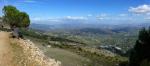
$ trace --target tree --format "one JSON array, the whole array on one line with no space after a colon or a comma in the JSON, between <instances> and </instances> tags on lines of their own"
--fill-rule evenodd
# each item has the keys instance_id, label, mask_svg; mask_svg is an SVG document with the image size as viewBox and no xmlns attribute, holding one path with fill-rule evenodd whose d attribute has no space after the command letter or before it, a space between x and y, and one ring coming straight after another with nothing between
<instances>
[{"instance_id":1,"label":"tree","mask_svg":"<svg viewBox=\"0 0 150 66\"><path fill-rule=\"evenodd\" d=\"M24 12L20 12L19 15L19 24L18 22L19 25L17 26L22 27L28 27L30 24L30 20L28 14Z\"/></svg>"},{"instance_id":2,"label":"tree","mask_svg":"<svg viewBox=\"0 0 150 66\"><path fill-rule=\"evenodd\" d=\"M150 27L147 31L144 27L139 33L138 40L137 40L135 45L132 51L131 52L129 60L129 66L142 66L141 63L146 60L148 60L150 63L150 51L149 53L150 47Z\"/></svg>"},{"instance_id":3,"label":"tree","mask_svg":"<svg viewBox=\"0 0 150 66\"><path fill-rule=\"evenodd\" d=\"M16 18L19 12L16 8L17 7L9 6L11 5L7 6L4 6L3 11L4 14L3 21L10 25L11 28L15 23L16 21Z\"/></svg>"},{"instance_id":4,"label":"tree","mask_svg":"<svg viewBox=\"0 0 150 66\"><path fill-rule=\"evenodd\" d=\"M30 25L30 21L29 16L28 14L24 12L20 12L16 7L9 5L8 6L4 6L3 10L4 16L3 17L3 21L7 23L9 25L10 25L11 28L15 26L16 27L28 27Z\"/></svg>"}]
</instances>

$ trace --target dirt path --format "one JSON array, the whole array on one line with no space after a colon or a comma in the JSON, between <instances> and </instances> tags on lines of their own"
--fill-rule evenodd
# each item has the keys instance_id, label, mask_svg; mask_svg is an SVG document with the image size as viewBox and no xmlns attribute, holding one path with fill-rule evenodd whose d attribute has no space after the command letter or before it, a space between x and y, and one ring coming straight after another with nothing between
<instances>
[{"instance_id":1,"label":"dirt path","mask_svg":"<svg viewBox=\"0 0 150 66\"><path fill-rule=\"evenodd\" d=\"M0 66L14 66L13 61L13 56L10 44L9 33L5 32L0 32Z\"/></svg>"},{"instance_id":2,"label":"dirt path","mask_svg":"<svg viewBox=\"0 0 150 66\"><path fill-rule=\"evenodd\" d=\"M40 50L39 48L34 45L35 44L30 41L31 40L15 39L9 38L10 34L11 33L5 32L1 32L0 30L0 66L60 66L61 63L57 61L54 60L56 59L50 59L44 55L45 54L41 51Z\"/></svg>"}]
</instances>

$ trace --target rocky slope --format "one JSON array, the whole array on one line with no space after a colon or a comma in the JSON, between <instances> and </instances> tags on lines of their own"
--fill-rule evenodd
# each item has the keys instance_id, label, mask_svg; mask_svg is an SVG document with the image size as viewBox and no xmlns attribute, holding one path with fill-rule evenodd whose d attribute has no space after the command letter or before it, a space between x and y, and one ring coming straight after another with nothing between
<instances>
[{"instance_id":1,"label":"rocky slope","mask_svg":"<svg viewBox=\"0 0 150 66\"><path fill-rule=\"evenodd\" d=\"M54 60L56 59L51 59L45 56L43 52L37 47L36 47L32 41L28 40L19 39L18 42L20 42L16 44L19 44L23 49L23 53L25 53L26 54L29 61L34 61L38 63L39 63L40 66L60 66L61 62Z\"/></svg>"},{"instance_id":2,"label":"rocky slope","mask_svg":"<svg viewBox=\"0 0 150 66\"><path fill-rule=\"evenodd\" d=\"M19 39L14 38L10 38L10 33L8 32L2 32L1 30L0 35L1 35L0 38L0 66L61 66L61 62L59 61L54 60L56 59L52 59L50 58L45 56L43 52L37 47L35 46L33 42L29 40Z\"/></svg>"}]
</instances>

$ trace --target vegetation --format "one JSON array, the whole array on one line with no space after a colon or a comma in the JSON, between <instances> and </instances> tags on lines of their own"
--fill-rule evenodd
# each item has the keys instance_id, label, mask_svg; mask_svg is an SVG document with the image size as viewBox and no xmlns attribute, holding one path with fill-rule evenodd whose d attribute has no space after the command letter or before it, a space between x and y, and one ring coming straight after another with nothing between
<instances>
[{"instance_id":1,"label":"vegetation","mask_svg":"<svg viewBox=\"0 0 150 66\"><path fill-rule=\"evenodd\" d=\"M3 11L4 15L3 18L3 22L7 23L11 28L15 26L16 27L28 27L30 25L30 21L29 16L28 14L24 12L20 12L16 7L9 5L8 6L4 6Z\"/></svg>"},{"instance_id":2,"label":"vegetation","mask_svg":"<svg viewBox=\"0 0 150 66\"><path fill-rule=\"evenodd\" d=\"M137 40L135 45L132 51L131 50L130 60L129 58L130 63L129 61L129 66L150 66L150 60L149 62L150 58L150 51L149 53L150 47L150 27L147 31L144 27L139 33L138 40Z\"/></svg>"},{"instance_id":3,"label":"vegetation","mask_svg":"<svg viewBox=\"0 0 150 66\"><path fill-rule=\"evenodd\" d=\"M137 35L138 31L133 31L134 32L136 33L132 33L132 31L131 32L126 32L122 33L121 31L121 33L111 34L102 34L104 33L100 34L86 33L81 31L77 33L76 32L78 31L72 31L74 30L70 31L67 31L59 32L59 30L54 30L56 31L44 32L46 33L44 34L51 35L59 37L64 38L71 40L77 41L78 42L83 43L87 46L91 47L95 47L96 48L103 45L105 46L107 45L111 45L116 46L122 48L123 51L125 52L129 50L131 48L133 48L134 44L135 43L137 39Z\"/></svg>"},{"instance_id":4,"label":"vegetation","mask_svg":"<svg viewBox=\"0 0 150 66\"><path fill-rule=\"evenodd\" d=\"M71 51L75 53L77 53L77 54L90 59L91 61L89 64L89 66L94 66L92 65L97 66L101 65L106 66L116 66L116 64L118 64L123 61L127 61L125 60L127 59L120 56L110 57L111 56L106 56L103 54L95 51L95 52L90 51L93 49L91 48L86 49L83 47L77 47L64 44L62 45L55 45L55 47L57 47Z\"/></svg>"},{"instance_id":5,"label":"vegetation","mask_svg":"<svg viewBox=\"0 0 150 66\"><path fill-rule=\"evenodd\" d=\"M99 51L94 51L94 52L90 50L92 50L95 48L85 48L89 46L87 46L77 41L70 39L68 39L56 36L46 35L43 34L39 32L36 32L32 30L28 30L28 32L27 30L25 34L24 32L22 33L28 37L26 38L30 38L31 40L36 42L36 44L41 43L39 44L45 47L42 49L47 51L46 54L50 56L54 57L61 60L65 60L63 58L59 58L58 56L63 57L61 56L65 54L63 53L66 53L67 50L67 54L69 50L69 54L71 52L73 52L71 53L76 54L84 58L86 58L90 60L88 61L85 60L86 63L83 62L83 65L81 63L81 66L85 65L84 64L87 66L93 66L93 65L97 66L101 65L106 66L117 66L115 65L120 63L121 62L126 61L128 60L124 57L122 57L118 55L113 57L108 56L104 56L106 55L102 53L99 53ZM58 54L59 53L55 53L57 55L56 56L48 54L50 53L54 53L53 51L45 48L46 47L49 45L51 45L51 46L56 49L52 49L54 50L58 50L56 51L60 53ZM59 50L66 50L65 51L61 51L63 52L61 54ZM72 61L74 61L78 59L73 59L75 60L71 59L73 60L69 62L72 63ZM66 66L66 64L68 63L64 62ZM55 38L56 39L51 39L51 38ZM78 57L74 57L72 58L76 58ZM66 55L68 56L70 55ZM37 40L34 40L35 39Z\"/></svg>"}]
</instances>

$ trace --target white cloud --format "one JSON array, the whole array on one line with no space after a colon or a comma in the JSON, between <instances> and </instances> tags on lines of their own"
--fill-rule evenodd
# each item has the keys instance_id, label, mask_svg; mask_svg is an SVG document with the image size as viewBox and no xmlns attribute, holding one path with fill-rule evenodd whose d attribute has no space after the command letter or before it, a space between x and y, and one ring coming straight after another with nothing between
<instances>
[{"instance_id":1,"label":"white cloud","mask_svg":"<svg viewBox=\"0 0 150 66\"><path fill-rule=\"evenodd\" d=\"M60 22L60 20L58 19L48 19L48 21L55 22Z\"/></svg>"},{"instance_id":2,"label":"white cloud","mask_svg":"<svg viewBox=\"0 0 150 66\"><path fill-rule=\"evenodd\" d=\"M60 21L59 18L45 18L41 17L43 18L35 17L30 20L35 21L48 21L55 22L59 22Z\"/></svg>"},{"instance_id":3,"label":"white cloud","mask_svg":"<svg viewBox=\"0 0 150 66\"><path fill-rule=\"evenodd\" d=\"M23 2L28 3L35 3L37 1L31 0L26 0Z\"/></svg>"},{"instance_id":4,"label":"white cloud","mask_svg":"<svg viewBox=\"0 0 150 66\"><path fill-rule=\"evenodd\" d=\"M136 7L131 7L127 10L130 12L138 14L145 14L150 13L150 5L143 4L145 5L141 5Z\"/></svg>"},{"instance_id":5,"label":"white cloud","mask_svg":"<svg viewBox=\"0 0 150 66\"><path fill-rule=\"evenodd\" d=\"M88 18L87 17L79 16L66 16L65 19L69 19L78 20L87 20Z\"/></svg>"},{"instance_id":6,"label":"white cloud","mask_svg":"<svg viewBox=\"0 0 150 66\"><path fill-rule=\"evenodd\" d=\"M128 16L128 14L120 14L118 15L123 17L125 16Z\"/></svg>"},{"instance_id":7,"label":"white cloud","mask_svg":"<svg viewBox=\"0 0 150 66\"><path fill-rule=\"evenodd\" d=\"M91 14L86 15L89 17L94 16Z\"/></svg>"},{"instance_id":8,"label":"white cloud","mask_svg":"<svg viewBox=\"0 0 150 66\"><path fill-rule=\"evenodd\" d=\"M149 20L150 20L150 17L147 17L144 19Z\"/></svg>"},{"instance_id":9,"label":"white cloud","mask_svg":"<svg viewBox=\"0 0 150 66\"><path fill-rule=\"evenodd\" d=\"M105 17L108 15L104 13L103 13L98 16Z\"/></svg>"},{"instance_id":10,"label":"white cloud","mask_svg":"<svg viewBox=\"0 0 150 66\"><path fill-rule=\"evenodd\" d=\"M98 20L106 20L110 19L110 17L106 17L98 16L95 18Z\"/></svg>"},{"instance_id":11,"label":"white cloud","mask_svg":"<svg viewBox=\"0 0 150 66\"><path fill-rule=\"evenodd\" d=\"M100 20L104 20L106 18L100 17L96 19Z\"/></svg>"},{"instance_id":12,"label":"white cloud","mask_svg":"<svg viewBox=\"0 0 150 66\"><path fill-rule=\"evenodd\" d=\"M109 16L107 14L103 13L99 14L97 17L96 15L96 19L101 20L108 19Z\"/></svg>"},{"instance_id":13,"label":"white cloud","mask_svg":"<svg viewBox=\"0 0 150 66\"><path fill-rule=\"evenodd\" d=\"M61 17L53 17L55 18L50 17L46 18L42 17L38 18L40 17L34 17L30 20L37 21L52 21L57 22L64 19L77 20L87 20L88 18L87 17L79 16L68 16L64 17L63 18Z\"/></svg>"},{"instance_id":14,"label":"white cloud","mask_svg":"<svg viewBox=\"0 0 150 66\"><path fill-rule=\"evenodd\" d=\"M36 21L40 21L45 20L43 18L35 17L33 18L31 18L31 20Z\"/></svg>"}]
</instances>

